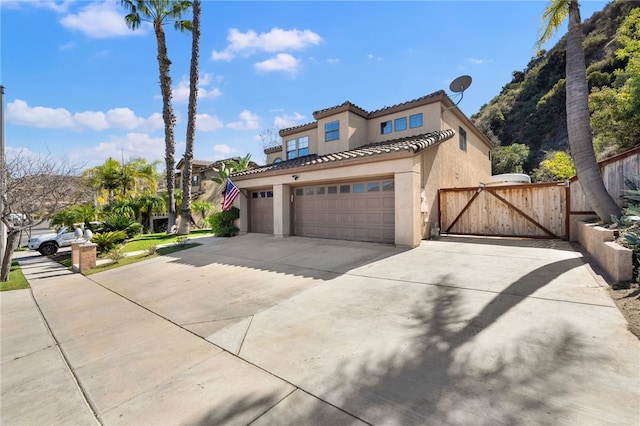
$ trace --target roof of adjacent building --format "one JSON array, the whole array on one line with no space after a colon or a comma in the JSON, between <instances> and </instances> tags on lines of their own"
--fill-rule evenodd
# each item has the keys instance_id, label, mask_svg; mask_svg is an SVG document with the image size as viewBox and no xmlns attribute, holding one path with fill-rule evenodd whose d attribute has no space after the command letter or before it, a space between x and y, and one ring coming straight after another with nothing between
<instances>
[{"instance_id":1,"label":"roof of adjacent building","mask_svg":"<svg viewBox=\"0 0 640 426\"><path fill-rule=\"evenodd\" d=\"M252 175L268 172L277 172L281 170L304 167L321 164L334 163L354 159L370 157L401 152L407 152L415 154L437 144L452 138L455 134L453 128L429 133L418 135L394 139L382 142L367 144L351 150L321 155L314 154L267 165L244 171L232 174L234 177Z\"/></svg>"}]
</instances>

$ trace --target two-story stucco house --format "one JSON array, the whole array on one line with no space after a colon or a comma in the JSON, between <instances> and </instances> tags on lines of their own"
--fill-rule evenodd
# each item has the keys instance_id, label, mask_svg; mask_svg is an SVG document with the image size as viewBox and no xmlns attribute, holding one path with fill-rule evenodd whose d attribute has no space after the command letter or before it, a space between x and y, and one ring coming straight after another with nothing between
<instances>
[{"instance_id":1,"label":"two-story stucco house","mask_svg":"<svg viewBox=\"0 0 640 426\"><path fill-rule=\"evenodd\" d=\"M438 219L437 193L440 188L467 187L476 185L491 174L491 144L443 91L379 110L368 112L350 102L314 112L314 122L281 130L282 145L266 149L267 165L232 175L232 180L243 192L234 203L241 209L240 231L272 234L276 236L300 236L391 243L401 246L415 247L430 234Z\"/></svg>"}]
</instances>

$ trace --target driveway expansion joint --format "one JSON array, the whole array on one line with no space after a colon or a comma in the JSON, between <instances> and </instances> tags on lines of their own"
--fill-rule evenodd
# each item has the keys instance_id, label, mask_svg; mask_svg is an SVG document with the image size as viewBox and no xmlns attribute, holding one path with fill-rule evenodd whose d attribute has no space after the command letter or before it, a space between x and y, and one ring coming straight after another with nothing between
<instances>
[{"instance_id":1,"label":"driveway expansion joint","mask_svg":"<svg viewBox=\"0 0 640 426\"><path fill-rule=\"evenodd\" d=\"M85 390L79 381L74 370L70 364L68 359L58 341L38 302L33 293L33 289L29 288L30 295L43 322L48 333L54 344L47 347L55 346L57 352L61 358L65 367L69 373L76 388L81 396L81 398L93 417L97 424L102 425L102 423L97 415L97 411L89 399Z\"/></svg>"}]
</instances>

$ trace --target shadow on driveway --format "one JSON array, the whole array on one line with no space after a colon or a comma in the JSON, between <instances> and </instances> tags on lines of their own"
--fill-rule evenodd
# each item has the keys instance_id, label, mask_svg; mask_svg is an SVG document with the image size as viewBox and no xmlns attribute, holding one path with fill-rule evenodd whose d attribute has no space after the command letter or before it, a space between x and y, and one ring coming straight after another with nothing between
<instances>
[{"instance_id":1,"label":"shadow on driveway","mask_svg":"<svg viewBox=\"0 0 640 426\"><path fill-rule=\"evenodd\" d=\"M633 409L620 413L600 399L598 380L591 382L590 372L609 364L611 357L604 348L571 323L544 310L536 314L536 305L561 303L530 297L537 291L564 274L585 264L579 257L549 263L526 274L491 297L477 297L486 303L469 313L469 290L457 288L446 275L422 289L420 298L407 306L407 316L398 333L409 337L400 344L389 335L389 348L370 346L366 355L345 353L343 348L349 343L335 340L330 348L324 345L311 348L305 354L340 360L333 369L325 370L315 365L313 358L295 358L292 349L282 348L282 362L253 356L249 348L243 356L250 361L299 386L302 390L352 416L347 424L442 425L518 425L595 424L599 423L624 424ZM309 404L304 409L291 410L297 417L284 420L266 414L255 424L267 424L280 420L282 424L307 424L313 419L320 418L326 409L326 404ZM250 397L225 406L212 407L210 414L199 425L213 419L231 420L243 406L253 404ZM334 333L352 326L342 318L335 317ZM302 339L290 345L314 345L312 341ZM294 327L295 322L273 325L280 327ZM612 376L609 385L616 386L616 379ZM519 309L526 300L527 308ZM254 345L268 344L262 340ZM390 303L387 310L396 309Z\"/></svg>"}]
</instances>

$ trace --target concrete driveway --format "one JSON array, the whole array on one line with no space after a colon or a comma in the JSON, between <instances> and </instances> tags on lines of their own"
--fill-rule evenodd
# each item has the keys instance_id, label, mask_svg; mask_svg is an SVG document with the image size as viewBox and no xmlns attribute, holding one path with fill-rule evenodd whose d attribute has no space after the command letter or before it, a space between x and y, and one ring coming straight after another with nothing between
<instances>
[{"instance_id":1,"label":"concrete driveway","mask_svg":"<svg viewBox=\"0 0 640 426\"><path fill-rule=\"evenodd\" d=\"M24 258L22 263L33 290L33 300L26 290L2 294L2 423L85 424L95 418L102 424L180 424L325 425L350 424L414 425L637 425L640 420L640 343L626 328L625 320L612 302L604 286L567 242L447 237L437 241L425 241L416 249L404 250L385 245L299 238L280 239L255 234L227 239L211 239L196 248L86 277L64 271L40 257ZM10 327L28 310L34 323L39 308L52 335L48 345L42 332L20 351L20 327ZM56 368L58 389L26 385L17 364L39 380L33 368ZM59 362L41 360L35 355L60 348ZM41 401L36 416L28 414L34 399ZM64 415L55 409L64 402L68 408Z\"/></svg>"}]
</instances>

